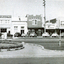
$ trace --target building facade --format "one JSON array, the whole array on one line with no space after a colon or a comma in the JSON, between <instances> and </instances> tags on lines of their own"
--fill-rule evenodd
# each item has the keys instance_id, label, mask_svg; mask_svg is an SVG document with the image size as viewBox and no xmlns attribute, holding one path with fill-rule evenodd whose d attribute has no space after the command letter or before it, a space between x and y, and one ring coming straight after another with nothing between
<instances>
[{"instance_id":1,"label":"building facade","mask_svg":"<svg viewBox=\"0 0 64 64\"><path fill-rule=\"evenodd\" d=\"M59 18L55 18L50 20L46 22L46 31L50 34L54 33L55 32L58 34L60 34L60 30L62 34L63 31L64 33L64 18L60 17Z\"/></svg>"},{"instance_id":2,"label":"building facade","mask_svg":"<svg viewBox=\"0 0 64 64\"><path fill-rule=\"evenodd\" d=\"M27 22L25 21L12 21L12 29L11 27L12 31L11 34L14 34L18 32L19 33L22 35L23 34L27 34L27 30L28 32L27 27Z\"/></svg>"},{"instance_id":3,"label":"building facade","mask_svg":"<svg viewBox=\"0 0 64 64\"><path fill-rule=\"evenodd\" d=\"M10 29L11 31L11 24L12 26L11 17L12 19L11 15L0 15L0 32L3 33L7 33Z\"/></svg>"},{"instance_id":4,"label":"building facade","mask_svg":"<svg viewBox=\"0 0 64 64\"><path fill-rule=\"evenodd\" d=\"M41 36L43 32L44 28L43 26L42 28L42 19L41 15L37 15L35 16L31 15L27 15L27 24L28 30L30 33L34 32L38 35L36 36Z\"/></svg>"},{"instance_id":5,"label":"building facade","mask_svg":"<svg viewBox=\"0 0 64 64\"><path fill-rule=\"evenodd\" d=\"M22 33L20 34L25 33L26 35L28 30L27 29L27 22L25 21L20 20L20 19L19 17L17 21L15 17L15 20L13 20L11 15L0 15L0 33L5 34L6 32L6 34L10 32L13 36L16 32Z\"/></svg>"},{"instance_id":6,"label":"building facade","mask_svg":"<svg viewBox=\"0 0 64 64\"><path fill-rule=\"evenodd\" d=\"M28 18L23 20L21 19L23 18L17 17L13 20L11 15L0 15L0 33L4 34L5 33L9 33L9 32L14 35L16 32L20 33L22 36L23 32L25 34L30 33L28 34L33 33L37 34L37 36L41 36L43 34L44 30L43 24L45 23L42 22L42 18L41 15L35 15L37 16L31 15L27 15L26 17ZM47 31L50 35L55 32L58 34L60 34L60 30L62 34L63 32L64 34L64 18L56 18L52 19L48 21L46 21L46 26L45 24L46 28L46 33ZM14 18L14 17L13 16L13 18Z\"/></svg>"},{"instance_id":7,"label":"building facade","mask_svg":"<svg viewBox=\"0 0 64 64\"><path fill-rule=\"evenodd\" d=\"M61 33L64 33L64 17L60 17L58 18L59 26L59 30L61 30Z\"/></svg>"}]
</instances>

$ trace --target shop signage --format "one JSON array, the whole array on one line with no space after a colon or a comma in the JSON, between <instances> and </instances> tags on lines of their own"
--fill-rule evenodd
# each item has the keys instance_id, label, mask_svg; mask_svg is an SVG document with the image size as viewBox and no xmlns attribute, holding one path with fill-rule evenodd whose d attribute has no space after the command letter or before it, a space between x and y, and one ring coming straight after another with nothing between
<instances>
[{"instance_id":1,"label":"shop signage","mask_svg":"<svg viewBox=\"0 0 64 64\"><path fill-rule=\"evenodd\" d=\"M11 18L11 15L0 15L0 18Z\"/></svg>"}]
</instances>

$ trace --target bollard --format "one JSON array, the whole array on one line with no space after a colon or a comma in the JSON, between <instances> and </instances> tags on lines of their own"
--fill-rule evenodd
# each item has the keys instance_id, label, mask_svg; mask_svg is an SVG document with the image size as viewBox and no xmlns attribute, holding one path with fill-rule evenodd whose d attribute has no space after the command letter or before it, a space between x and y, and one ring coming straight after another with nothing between
<instances>
[{"instance_id":1,"label":"bollard","mask_svg":"<svg viewBox=\"0 0 64 64\"><path fill-rule=\"evenodd\" d=\"M61 40L59 40L59 47L61 47Z\"/></svg>"},{"instance_id":2,"label":"bollard","mask_svg":"<svg viewBox=\"0 0 64 64\"><path fill-rule=\"evenodd\" d=\"M1 53L1 48L0 51Z\"/></svg>"},{"instance_id":3,"label":"bollard","mask_svg":"<svg viewBox=\"0 0 64 64\"><path fill-rule=\"evenodd\" d=\"M22 42L23 46L25 43L26 42Z\"/></svg>"},{"instance_id":4,"label":"bollard","mask_svg":"<svg viewBox=\"0 0 64 64\"><path fill-rule=\"evenodd\" d=\"M22 42L23 47L25 47L25 42Z\"/></svg>"}]
</instances>

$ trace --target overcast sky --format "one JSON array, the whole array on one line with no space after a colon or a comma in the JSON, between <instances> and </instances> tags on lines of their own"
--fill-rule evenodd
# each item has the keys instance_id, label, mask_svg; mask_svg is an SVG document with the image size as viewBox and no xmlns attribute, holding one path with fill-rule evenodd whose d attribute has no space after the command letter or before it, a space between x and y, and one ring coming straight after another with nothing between
<instances>
[{"instance_id":1,"label":"overcast sky","mask_svg":"<svg viewBox=\"0 0 64 64\"><path fill-rule=\"evenodd\" d=\"M26 16L26 14L30 14L31 16L31 14L36 15L42 14L42 16L44 12L43 11L43 0L0 0L0 15L6 15L19 16ZM64 0L46 0L46 18L47 20L52 19L58 17L64 17Z\"/></svg>"}]
</instances>

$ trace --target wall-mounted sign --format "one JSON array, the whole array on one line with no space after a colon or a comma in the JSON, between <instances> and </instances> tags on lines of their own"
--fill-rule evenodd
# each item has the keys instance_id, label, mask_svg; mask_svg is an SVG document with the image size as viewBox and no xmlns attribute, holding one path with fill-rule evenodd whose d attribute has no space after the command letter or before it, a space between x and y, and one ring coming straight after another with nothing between
<instances>
[{"instance_id":1,"label":"wall-mounted sign","mask_svg":"<svg viewBox=\"0 0 64 64\"><path fill-rule=\"evenodd\" d=\"M61 25L64 25L64 21L61 21Z\"/></svg>"},{"instance_id":2,"label":"wall-mounted sign","mask_svg":"<svg viewBox=\"0 0 64 64\"><path fill-rule=\"evenodd\" d=\"M52 23L56 23L56 17L55 19L51 19L50 22Z\"/></svg>"},{"instance_id":3,"label":"wall-mounted sign","mask_svg":"<svg viewBox=\"0 0 64 64\"><path fill-rule=\"evenodd\" d=\"M11 18L11 15L0 15L0 18Z\"/></svg>"}]
</instances>

